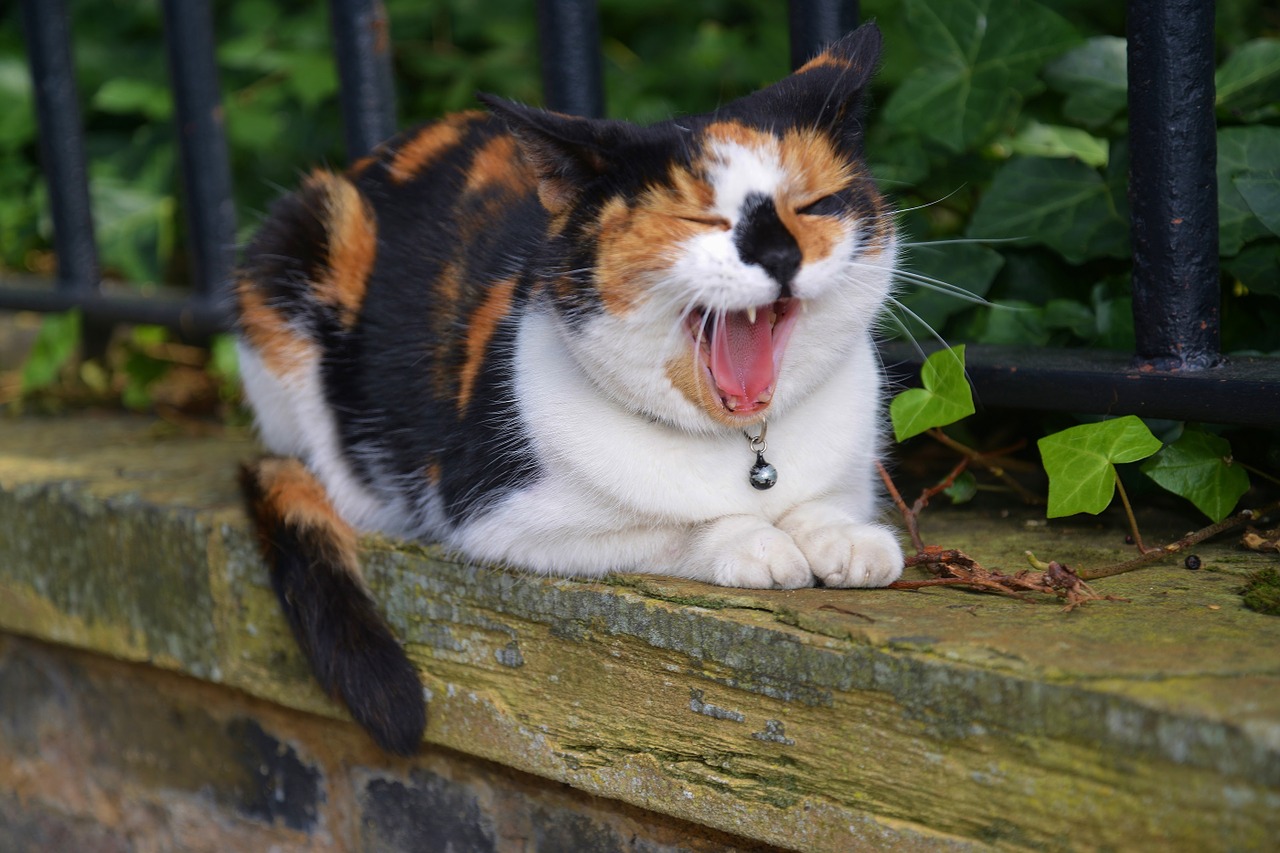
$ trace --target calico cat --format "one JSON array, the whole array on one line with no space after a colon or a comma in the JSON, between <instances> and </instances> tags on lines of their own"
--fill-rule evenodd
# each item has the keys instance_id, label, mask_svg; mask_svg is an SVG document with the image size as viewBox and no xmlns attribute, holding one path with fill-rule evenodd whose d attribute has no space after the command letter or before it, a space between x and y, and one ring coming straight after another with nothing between
<instances>
[{"instance_id":1,"label":"calico cat","mask_svg":"<svg viewBox=\"0 0 1280 853\"><path fill-rule=\"evenodd\" d=\"M782 81L712 112L647 126L569 117L482 95L488 111L456 114L396 137L341 175L318 170L276 205L242 261L237 286L242 374L262 440L274 455L246 468L243 479L282 607L321 684L390 752L412 753L421 739L426 713L419 678L362 584L356 556L356 529L437 540L469 559L582 577L620 570L666 574L741 587L880 586L898 578L904 559L893 533L875 523L874 462L881 448L881 376L870 334L889 292L896 248L892 213L872 182L862 155L863 91L880 55L880 32L865 24Z\"/></svg>"}]
</instances>

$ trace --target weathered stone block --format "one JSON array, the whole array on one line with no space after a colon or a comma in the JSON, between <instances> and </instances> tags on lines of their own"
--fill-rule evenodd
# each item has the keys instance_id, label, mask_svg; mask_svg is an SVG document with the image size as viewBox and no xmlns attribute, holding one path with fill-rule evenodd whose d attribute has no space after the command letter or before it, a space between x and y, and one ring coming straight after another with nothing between
<instances>
[{"instance_id":1,"label":"weathered stone block","mask_svg":"<svg viewBox=\"0 0 1280 853\"><path fill-rule=\"evenodd\" d=\"M618 576L597 583L538 577L452 562L436 549L371 538L364 541L365 574L422 675L431 700L427 741L597 795L767 843L814 850L885 846L1259 847L1280 832L1280 620L1244 610L1235 591L1243 574L1272 561L1222 543L1199 549L1206 571L1163 566L1101 583L1103 591L1128 599L1064 613L1056 606L937 589L916 593L836 590L742 591L654 577ZM0 574L0 628L182 672L297 710L343 716L314 686L279 616L232 482L235 462L255 452L247 441L208 437L153 438L145 422L111 418L103 422L15 422L0 433L0 532ZM928 537L968 550L989 564L1015 568L1026 548L1079 566L1118 558L1122 533L1071 520L1023 527L1018 517L991 520L969 513L929 518ZM469 797L411 769L453 778L431 748L411 768L363 754L360 766L398 768L345 783L365 792L376 776L389 798ZM313 825L305 809L293 815L241 813L244 820L314 837L338 831L326 819L337 782L320 769ZM341 838L400 837L385 812ZM322 767L317 750L291 738L299 767ZM496 840L537 835L490 817L472 826L491 820ZM262 723L262 731L285 743L279 729ZM202 773L228 772L206 758ZM615 823L597 837L606 850ZM18 727L14 743L32 742Z\"/></svg>"}]
</instances>

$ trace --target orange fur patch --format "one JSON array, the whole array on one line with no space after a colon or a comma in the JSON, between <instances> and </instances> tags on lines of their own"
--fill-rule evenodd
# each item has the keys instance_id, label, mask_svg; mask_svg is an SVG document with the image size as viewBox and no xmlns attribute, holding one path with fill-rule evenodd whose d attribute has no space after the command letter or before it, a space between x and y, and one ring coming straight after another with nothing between
<instances>
[{"instance_id":1,"label":"orange fur patch","mask_svg":"<svg viewBox=\"0 0 1280 853\"><path fill-rule=\"evenodd\" d=\"M484 300L469 319L464 343L465 359L460 375L457 403L459 414L464 413L467 409L477 376L483 365L488 346L499 324L510 312L516 279L507 279L493 284L488 291Z\"/></svg>"},{"instance_id":2,"label":"orange fur patch","mask_svg":"<svg viewBox=\"0 0 1280 853\"><path fill-rule=\"evenodd\" d=\"M258 463L256 472L265 508L279 517L285 524L312 530L322 530L338 551L335 555L351 573L359 577L356 558L356 533L335 511L323 487L310 471L296 458L265 458Z\"/></svg>"},{"instance_id":3,"label":"orange fur patch","mask_svg":"<svg viewBox=\"0 0 1280 853\"><path fill-rule=\"evenodd\" d=\"M789 130L783 137L780 148L780 159L788 180L776 200L779 217L796 240L804 263L809 264L827 257L844 236L846 228L836 217L808 216L795 212L822 198L847 188L854 178L854 168L835 148L827 136L815 130Z\"/></svg>"},{"instance_id":4,"label":"orange fur patch","mask_svg":"<svg viewBox=\"0 0 1280 853\"><path fill-rule=\"evenodd\" d=\"M319 191L324 205L327 236L327 274L313 283L313 291L318 301L336 309L344 326L350 328L357 318L364 299L368 280L376 260L377 250L376 223L372 208L351 182L342 177L317 171L307 179L306 185Z\"/></svg>"},{"instance_id":5,"label":"orange fur patch","mask_svg":"<svg viewBox=\"0 0 1280 853\"><path fill-rule=\"evenodd\" d=\"M692 207L668 189L655 189L645 193L633 207L620 198L613 198L603 206L598 221L598 245L596 282L604 307L615 315L625 314L643 299L650 287L652 276L668 268L673 261L677 245L711 225L682 218Z\"/></svg>"},{"instance_id":6,"label":"orange fur patch","mask_svg":"<svg viewBox=\"0 0 1280 853\"><path fill-rule=\"evenodd\" d=\"M801 74L820 67L830 67L840 69L846 69L852 67L848 61L837 58L828 53L824 52L811 59L794 73Z\"/></svg>"},{"instance_id":7,"label":"orange fur patch","mask_svg":"<svg viewBox=\"0 0 1280 853\"><path fill-rule=\"evenodd\" d=\"M689 349L667 363L665 372L669 381L684 397L707 413L711 418L722 425L734 428L740 428L759 421L766 412L762 411L753 412L750 417L739 417L725 409L704 370L692 349L693 344L690 338Z\"/></svg>"},{"instance_id":8,"label":"orange fur patch","mask_svg":"<svg viewBox=\"0 0 1280 853\"><path fill-rule=\"evenodd\" d=\"M466 125L487 115L479 111L469 111L455 114L421 129L417 135L401 144L388 165L388 173L394 183L404 183L414 179L448 150L460 144Z\"/></svg>"},{"instance_id":9,"label":"orange fur patch","mask_svg":"<svg viewBox=\"0 0 1280 853\"><path fill-rule=\"evenodd\" d=\"M354 179L358 177L379 160L377 154L371 154L360 158L350 165L345 173L347 177Z\"/></svg>"},{"instance_id":10,"label":"orange fur patch","mask_svg":"<svg viewBox=\"0 0 1280 853\"><path fill-rule=\"evenodd\" d=\"M247 279L241 279L236 286L239 308L239 316L244 335L248 342L258 353L266 367L277 377L287 377L315 360L317 356L315 345L290 328L284 316L277 310L269 306L255 283Z\"/></svg>"},{"instance_id":11,"label":"orange fur patch","mask_svg":"<svg viewBox=\"0 0 1280 853\"><path fill-rule=\"evenodd\" d=\"M476 152L467 175L466 192L478 192L494 188L508 190L512 195L532 191L537 187L533 173L520 157L515 138L509 135L501 135L491 139Z\"/></svg>"},{"instance_id":12,"label":"orange fur patch","mask_svg":"<svg viewBox=\"0 0 1280 853\"><path fill-rule=\"evenodd\" d=\"M705 136L711 140L735 144L748 148L775 150L778 142L777 137L763 130L751 128L734 121L720 121L708 125L705 131Z\"/></svg>"}]
</instances>

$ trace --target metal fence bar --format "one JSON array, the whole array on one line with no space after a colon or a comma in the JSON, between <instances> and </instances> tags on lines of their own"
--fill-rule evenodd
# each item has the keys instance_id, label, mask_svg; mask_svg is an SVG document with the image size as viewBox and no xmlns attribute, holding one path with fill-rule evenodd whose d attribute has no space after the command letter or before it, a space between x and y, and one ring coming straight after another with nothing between
<instances>
[{"instance_id":1,"label":"metal fence bar","mask_svg":"<svg viewBox=\"0 0 1280 853\"><path fill-rule=\"evenodd\" d=\"M790 61L793 69L798 68L819 52L823 47L856 27L859 20L859 0L789 0Z\"/></svg>"},{"instance_id":2,"label":"metal fence bar","mask_svg":"<svg viewBox=\"0 0 1280 853\"><path fill-rule=\"evenodd\" d=\"M229 161L213 42L213 16L208 0L163 0L165 36L174 96L176 128L181 161L192 280L196 297L219 304L227 299L235 256L235 217Z\"/></svg>"},{"instance_id":3,"label":"metal fence bar","mask_svg":"<svg viewBox=\"0 0 1280 853\"><path fill-rule=\"evenodd\" d=\"M62 312L77 308L84 317L85 325L106 330L118 323L140 323L160 325L179 330L195 339L229 330L230 320L226 305L211 299L194 299L173 288L165 288L167 296L122 294L114 295L97 291L74 291L43 286L14 287L7 284L0 288L0 310L18 310L42 312Z\"/></svg>"},{"instance_id":4,"label":"metal fence bar","mask_svg":"<svg viewBox=\"0 0 1280 853\"><path fill-rule=\"evenodd\" d=\"M21 8L25 39L35 94L41 159L49 190L59 289L87 293L95 290L100 280L100 267L95 241L86 167L83 132L71 56L69 18L64 0L23 0Z\"/></svg>"},{"instance_id":5,"label":"metal fence bar","mask_svg":"<svg viewBox=\"0 0 1280 853\"><path fill-rule=\"evenodd\" d=\"M1220 363L1220 310L1214 90L1214 0L1129 0L1127 9L1131 235L1134 263L1132 278L1133 308L1138 358L1160 369L1196 369Z\"/></svg>"},{"instance_id":6,"label":"metal fence bar","mask_svg":"<svg viewBox=\"0 0 1280 853\"><path fill-rule=\"evenodd\" d=\"M344 134L348 159L354 161L371 151L376 145L392 136L397 130L395 93L392 79L390 25L382 0L330 0L330 14L344 123Z\"/></svg>"},{"instance_id":7,"label":"metal fence bar","mask_svg":"<svg viewBox=\"0 0 1280 853\"><path fill-rule=\"evenodd\" d=\"M1129 353L1111 351L968 345L966 349L966 371L973 385L975 401L981 409L1027 409L1115 416L1133 414L1142 417L1272 427L1280 425L1280 360L1261 358L1233 358L1230 363L1208 371L1161 371L1135 365ZM895 380L914 385L922 359L911 344L901 343L882 343L881 359Z\"/></svg>"},{"instance_id":8,"label":"metal fence bar","mask_svg":"<svg viewBox=\"0 0 1280 853\"><path fill-rule=\"evenodd\" d=\"M590 117L604 117L605 109L601 62L599 19L596 0L538 0L537 11L541 70L546 108L559 112Z\"/></svg>"}]
</instances>

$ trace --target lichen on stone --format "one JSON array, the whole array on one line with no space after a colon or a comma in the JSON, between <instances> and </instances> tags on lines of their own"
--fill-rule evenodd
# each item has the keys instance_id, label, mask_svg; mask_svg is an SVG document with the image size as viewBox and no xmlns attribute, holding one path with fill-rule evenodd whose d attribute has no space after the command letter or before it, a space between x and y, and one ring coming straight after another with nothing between
<instances>
[{"instance_id":1,"label":"lichen on stone","mask_svg":"<svg viewBox=\"0 0 1280 853\"><path fill-rule=\"evenodd\" d=\"M1269 615L1280 616L1280 571L1268 568L1249 575L1246 583L1240 590L1244 606L1250 610Z\"/></svg>"}]
</instances>

